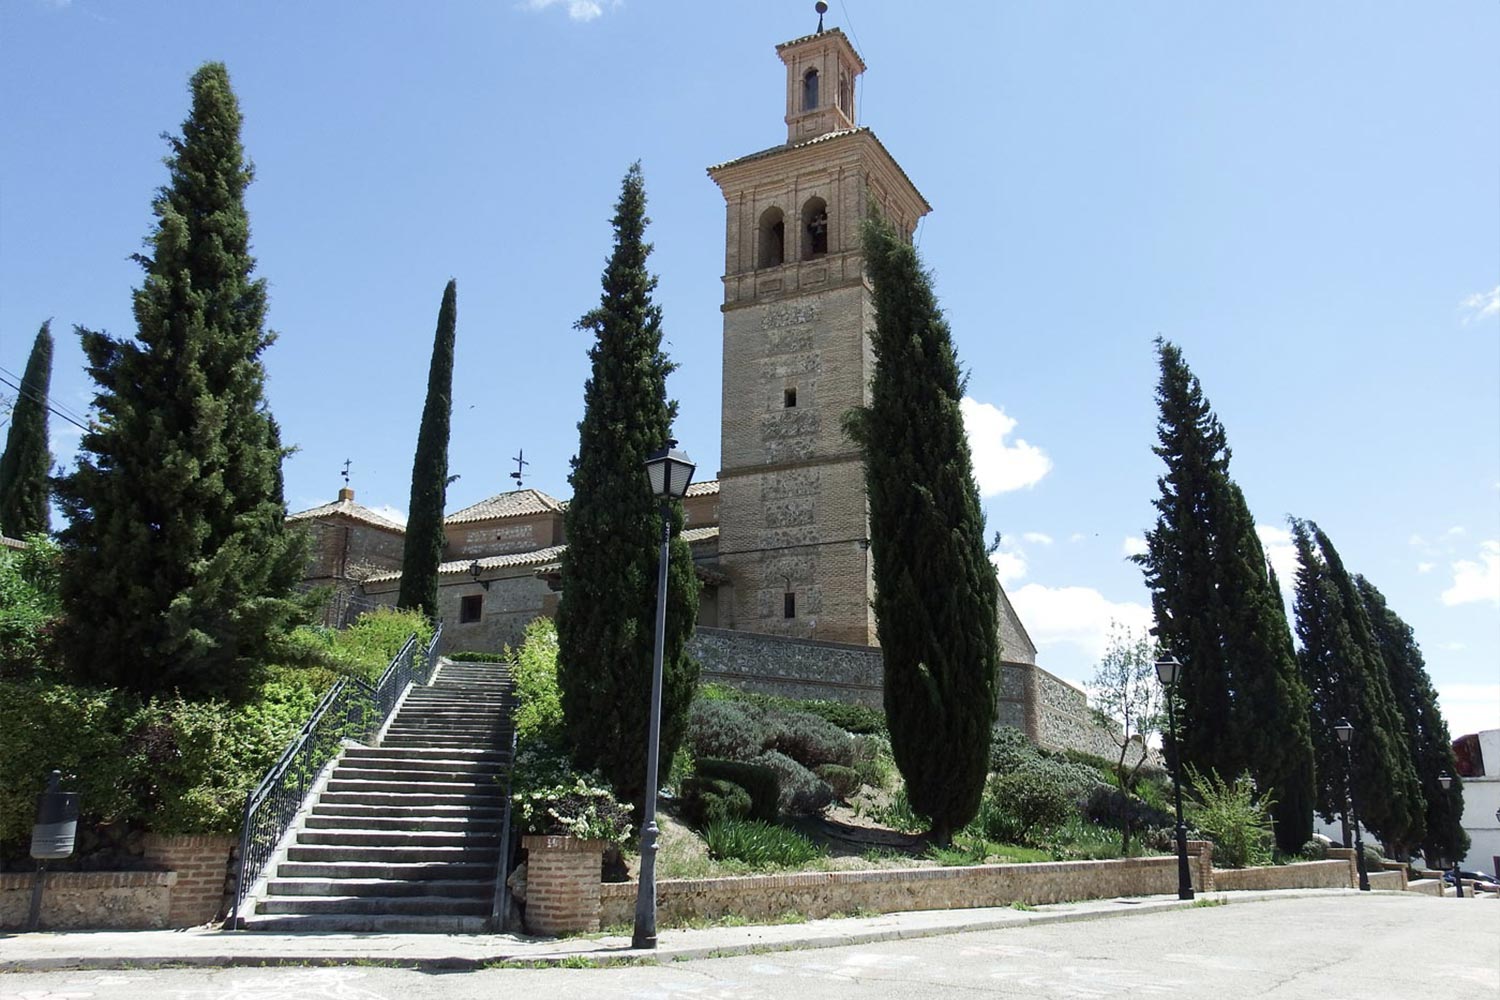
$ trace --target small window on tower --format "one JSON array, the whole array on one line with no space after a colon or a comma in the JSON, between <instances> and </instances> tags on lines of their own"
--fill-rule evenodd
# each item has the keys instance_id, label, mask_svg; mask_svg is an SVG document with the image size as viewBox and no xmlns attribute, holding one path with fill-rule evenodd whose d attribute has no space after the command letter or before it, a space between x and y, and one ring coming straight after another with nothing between
<instances>
[{"instance_id":1,"label":"small window on tower","mask_svg":"<svg viewBox=\"0 0 1500 1000\"><path fill-rule=\"evenodd\" d=\"M819 74L816 68L807 70L803 80L803 96L802 111L809 111L817 109L819 100Z\"/></svg>"},{"instance_id":2,"label":"small window on tower","mask_svg":"<svg viewBox=\"0 0 1500 1000\"><path fill-rule=\"evenodd\" d=\"M460 602L459 623L473 623L481 621L483 595L470 595L462 597Z\"/></svg>"},{"instance_id":3,"label":"small window on tower","mask_svg":"<svg viewBox=\"0 0 1500 1000\"><path fill-rule=\"evenodd\" d=\"M779 267L784 263L784 244L785 240L784 217L780 208L770 207L761 215L759 229L758 268Z\"/></svg>"},{"instance_id":4,"label":"small window on tower","mask_svg":"<svg viewBox=\"0 0 1500 1000\"><path fill-rule=\"evenodd\" d=\"M788 592L784 594L783 616L787 619L791 619L796 617L796 594Z\"/></svg>"},{"instance_id":5,"label":"small window on tower","mask_svg":"<svg viewBox=\"0 0 1500 1000\"><path fill-rule=\"evenodd\" d=\"M797 389L794 387L788 387L784 389L783 400L785 408L795 408L797 405Z\"/></svg>"}]
</instances>

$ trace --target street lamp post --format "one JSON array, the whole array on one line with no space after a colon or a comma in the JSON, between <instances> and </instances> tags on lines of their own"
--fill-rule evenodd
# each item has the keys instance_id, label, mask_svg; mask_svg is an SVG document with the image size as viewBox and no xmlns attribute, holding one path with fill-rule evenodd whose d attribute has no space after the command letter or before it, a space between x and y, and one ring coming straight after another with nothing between
<instances>
[{"instance_id":1,"label":"street lamp post","mask_svg":"<svg viewBox=\"0 0 1500 1000\"><path fill-rule=\"evenodd\" d=\"M647 457L645 464L652 494L658 499L661 529L649 720L646 785L640 848L640 865L632 947L653 950L657 944L657 910L655 866L659 835L656 819L664 641L671 523L671 501L684 498L696 467L686 454L676 449L677 441L669 439L665 447Z\"/></svg>"},{"instance_id":2,"label":"street lamp post","mask_svg":"<svg viewBox=\"0 0 1500 1000\"><path fill-rule=\"evenodd\" d=\"M1462 878L1459 860L1455 858L1453 862L1453 874L1455 882L1456 898L1463 898ZM1444 771L1438 778L1438 782L1445 793L1451 789L1453 776ZM1497 814L1497 819L1500 819L1500 814Z\"/></svg>"},{"instance_id":3,"label":"street lamp post","mask_svg":"<svg viewBox=\"0 0 1500 1000\"><path fill-rule=\"evenodd\" d=\"M1187 832L1183 814L1180 745L1175 747L1172 757L1176 821L1176 845L1178 861L1178 899L1189 900L1194 898L1187 849ZM1175 714L1175 690L1182 666L1172 655L1154 662L1160 683L1165 687L1168 707L1168 731L1175 743L1176 739Z\"/></svg>"},{"instance_id":4,"label":"street lamp post","mask_svg":"<svg viewBox=\"0 0 1500 1000\"><path fill-rule=\"evenodd\" d=\"M1344 717L1334 727L1337 738L1344 749L1345 761L1345 784L1346 806L1354 832L1354 846L1358 876L1358 886L1361 891L1371 891L1364 853L1361 830L1353 788L1351 746L1355 727Z\"/></svg>"}]
</instances>

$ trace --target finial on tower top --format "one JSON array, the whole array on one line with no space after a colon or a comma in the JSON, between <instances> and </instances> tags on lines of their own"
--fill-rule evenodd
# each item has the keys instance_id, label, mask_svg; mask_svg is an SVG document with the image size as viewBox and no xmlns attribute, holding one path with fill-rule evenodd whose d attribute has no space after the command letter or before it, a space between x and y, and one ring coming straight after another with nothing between
<instances>
[{"instance_id":1,"label":"finial on tower top","mask_svg":"<svg viewBox=\"0 0 1500 1000\"><path fill-rule=\"evenodd\" d=\"M815 4L815 10L819 17L817 29L818 34L824 32L823 15L828 11L828 4L822 0L818 0Z\"/></svg>"}]
</instances>

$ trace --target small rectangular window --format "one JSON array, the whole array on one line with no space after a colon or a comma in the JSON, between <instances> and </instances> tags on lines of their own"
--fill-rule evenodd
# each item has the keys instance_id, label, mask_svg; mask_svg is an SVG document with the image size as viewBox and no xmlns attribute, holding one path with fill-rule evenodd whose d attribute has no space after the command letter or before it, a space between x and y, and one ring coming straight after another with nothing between
<instances>
[{"instance_id":1,"label":"small rectangular window","mask_svg":"<svg viewBox=\"0 0 1500 1000\"><path fill-rule=\"evenodd\" d=\"M796 617L796 597L795 593L784 593L783 617L789 619Z\"/></svg>"},{"instance_id":2,"label":"small rectangular window","mask_svg":"<svg viewBox=\"0 0 1500 1000\"><path fill-rule=\"evenodd\" d=\"M470 595L461 597L459 617L459 623L473 623L481 620L483 595Z\"/></svg>"},{"instance_id":3,"label":"small rectangular window","mask_svg":"<svg viewBox=\"0 0 1500 1000\"><path fill-rule=\"evenodd\" d=\"M797 406L797 389L794 387L788 387L784 389L783 403L785 408L793 408Z\"/></svg>"}]
</instances>

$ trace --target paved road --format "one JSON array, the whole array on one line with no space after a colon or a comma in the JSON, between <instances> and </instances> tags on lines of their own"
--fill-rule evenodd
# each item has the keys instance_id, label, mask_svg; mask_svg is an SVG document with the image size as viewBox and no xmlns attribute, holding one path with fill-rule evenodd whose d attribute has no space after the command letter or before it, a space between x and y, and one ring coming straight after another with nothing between
<instances>
[{"instance_id":1,"label":"paved road","mask_svg":"<svg viewBox=\"0 0 1500 1000\"><path fill-rule=\"evenodd\" d=\"M71 972L0 975L0 996L8 1000L484 1000L616 997L637 1000L842 1000L851 996L890 998L980 997L1087 1000L1121 997L1298 1000L1481 1000L1500 997L1500 903L1384 894L1249 902L1079 923L1043 925L850 947L607 969L497 969L473 972L431 972L373 967Z\"/></svg>"}]
</instances>

